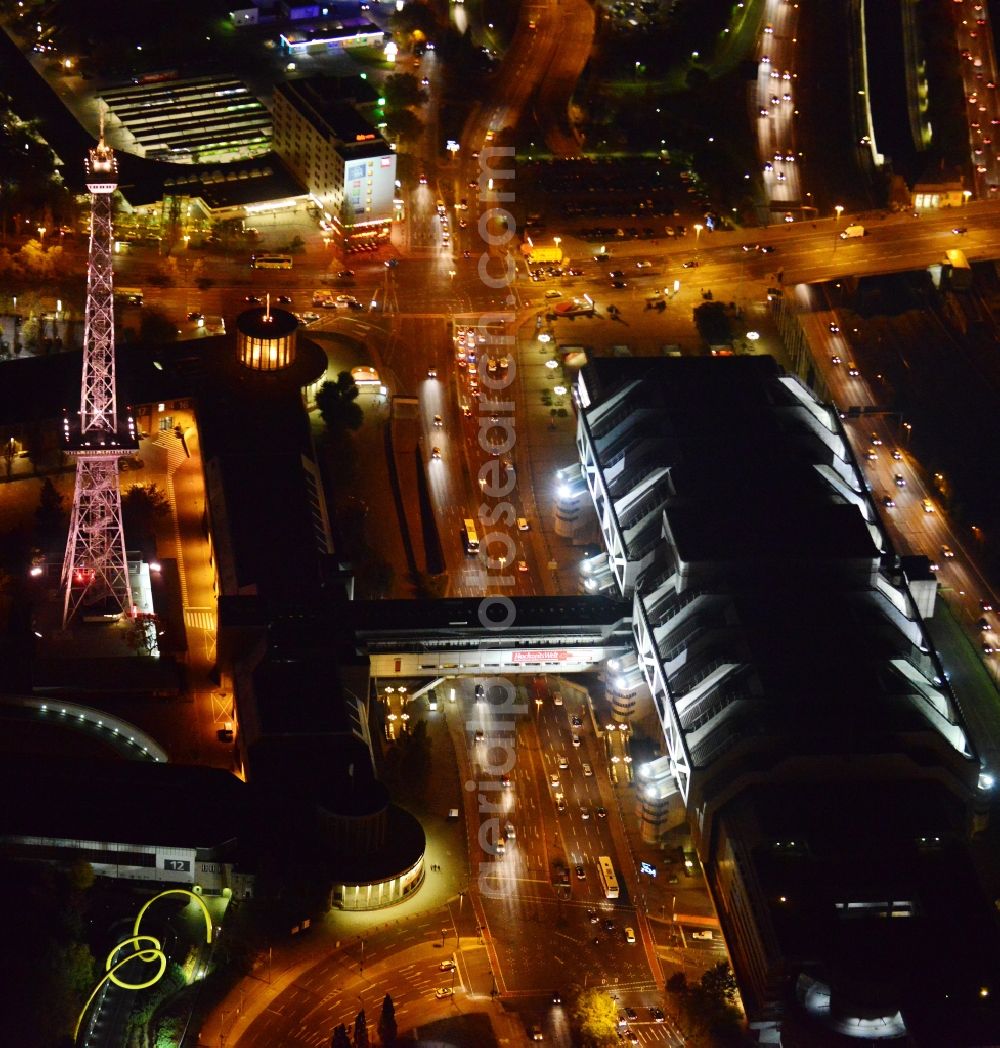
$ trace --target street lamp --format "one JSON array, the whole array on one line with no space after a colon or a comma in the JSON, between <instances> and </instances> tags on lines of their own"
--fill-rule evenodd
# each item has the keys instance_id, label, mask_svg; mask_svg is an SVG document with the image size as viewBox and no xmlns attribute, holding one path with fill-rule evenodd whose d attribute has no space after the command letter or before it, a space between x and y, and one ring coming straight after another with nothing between
<instances>
[{"instance_id":1,"label":"street lamp","mask_svg":"<svg viewBox=\"0 0 1000 1048\"><path fill-rule=\"evenodd\" d=\"M902 426L906 433L906 443L908 447L912 428L911 424L907 422L903 422Z\"/></svg>"},{"instance_id":2,"label":"street lamp","mask_svg":"<svg viewBox=\"0 0 1000 1048\"><path fill-rule=\"evenodd\" d=\"M963 190L963 206L967 205L967 203L972 194L970 190Z\"/></svg>"},{"instance_id":3,"label":"street lamp","mask_svg":"<svg viewBox=\"0 0 1000 1048\"><path fill-rule=\"evenodd\" d=\"M746 334L746 338L752 342L755 342L760 339L760 334L756 331L747 331Z\"/></svg>"},{"instance_id":4,"label":"street lamp","mask_svg":"<svg viewBox=\"0 0 1000 1048\"><path fill-rule=\"evenodd\" d=\"M844 209L843 205L837 204L834 208L836 216L835 224L839 224L840 218L842 213Z\"/></svg>"},{"instance_id":5,"label":"street lamp","mask_svg":"<svg viewBox=\"0 0 1000 1048\"><path fill-rule=\"evenodd\" d=\"M544 366L550 370L555 370L559 365L557 360L553 359L550 359L545 362Z\"/></svg>"},{"instance_id":6,"label":"street lamp","mask_svg":"<svg viewBox=\"0 0 1000 1048\"><path fill-rule=\"evenodd\" d=\"M700 239L700 235L703 229L703 225L699 223L695 223L693 227L696 233L696 249Z\"/></svg>"}]
</instances>

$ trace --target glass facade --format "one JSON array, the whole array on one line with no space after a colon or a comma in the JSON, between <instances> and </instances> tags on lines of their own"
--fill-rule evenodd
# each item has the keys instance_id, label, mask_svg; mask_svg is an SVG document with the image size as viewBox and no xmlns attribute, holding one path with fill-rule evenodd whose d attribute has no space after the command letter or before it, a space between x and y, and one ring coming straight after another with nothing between
<instances>
[{"instance_id":1,"label":"glass facade","mask_svg":"<svg viewBox=\"0 0 1000 1048\"><path fill-rule=\"evenodd\" d=\"M290 365L295 360L295 333L274 337L259 337L241 332L239 336L240 341L239 352L240 361L246 366L258 370L268 371L281 369Z\"/></svg>"}]
</instances>

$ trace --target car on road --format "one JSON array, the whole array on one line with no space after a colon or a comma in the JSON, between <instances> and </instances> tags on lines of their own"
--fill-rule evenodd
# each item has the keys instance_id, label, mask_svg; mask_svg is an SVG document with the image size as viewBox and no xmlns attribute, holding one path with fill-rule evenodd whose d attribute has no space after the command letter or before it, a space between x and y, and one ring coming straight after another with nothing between
<instances>
[{"instance_id":1,"label":"car on road","mask_svg":"<svg viewBox=\"0 0 1000 1048\"><path fill-rule=\"evenodd\" d=\"M849 361L847 365L847 369L849 376L854 377L859 377L859 370L855 362Z\"/></svg>"},{"instance_id":2,"label":"car on road","mask_svg":"<svg viewBox=\"0 0 1000 1048\"><path fill-rule=\"evenodd\" d=\"M557 990L554 990L551 999L553 1004L558 1005L562 1003L561 991Z\"/></svg>"},{"instance_id":3,"label":"car on road","mask_svg":"<svg viewBox=\"0 0 1000 1048\"><path fill-rule=\"evenodd\" d=\"M438 378L438 373L437 368L433 367L429 367L427 371L427 377L430 379L434 379Z\"/></svg>"},{"instance_id":4,"label":"car on road","mask_svg":"<svg viewBox=\"0 0 1000 1048\"><path fill-rule=\"evenodd\" d=\"M439 969L444 972L454 971L456 967L454 960L445 960L440 963Z\"/></svg>"},{"instance_id":5,"label":"car on road","mask_svg":"<svg viewBox=\"0 0 1000 1048\"><path fill-rule=\"evenodd\" d=\"M510 789L512 786L512 782L510 776L506 774L501 776L501 784L502 788L506 789Z\"/></svg>"},{"instance_id":6,"label":"car on road","mask_svg":"<svg viewBox=\"0 0 1000 1048\"><path fill-rule=\"evenodd\" d=\"M839 325L835 322L830 321L828 326L830 333L835 334L839 334L841 330Z\"/></svg>"},{"instance_id":7,"label":"car on road","mask_svg":"<svg viewBox=\"0 0 1000 1048\"><path fill-rule=\"evenodd\" d=\"M587 912L587 916L591 924L595 924L598 923L599 919L596 909L588 908Z\"/></svg>"},{"instance_id":8,"label":"car on road","mask_svg":"<svg viewBox=\"0 0 1000 1048\"><path fill-rule=\"evenodd\" d=\"M581 817L584 821L588 821L591 817L589 808L585 807L581 807L580 812Z\"/></svg>"},{"instance_id":9,"label":"car on road","mask_svg":"<svg viewBox=\"0 0 1000 1048\"><path fill-rule=\"evenodd\" d=\"M967 233L967 227L956 227L952 229L952 233L956 235L963 235Z\"/></svg>"},{"instance_id":10,"label":"car on road","mask_svg":"<svg viewBox=\"0 0 1000 1048\"><path fill-rule=\"evenodd\" d=\"M441 460L441 453L439 448L435 446L436 447L432 447L431 454L431 460Z\"/></svg>"},{"instance_id":11,"label":"car on road","mask_svg":"<svg viewBox=\"0 0 1000 1048\"><path fill-rule=\"evenodd\" d=\"M741 249L745 252L756 251L760 249L760 245L755 243L746 243L741 245ZM762 114L766 114L768 110L761 110Z\"/></svg>"},{"instance_id":12,"label":"car on road","mask_svg":"<svg viewBox=\"0 0 1000 1048\"><path fill-rule=\"evenodd\" d=\"M682 263L682 268L687 269L697 268L699 266L699 262L695 260L689 260Z\"/></svg>"},{"instance_id":13,"label":"car on road","mask_svg":"<svg viewBox=\"0 0 1000 1048\"><path fill-rule=\"evenodd\" d=\"M250 294L244 297L244 301L251 304L260 304L262 300L259 296Z\"/></svg>"},{"instance_id":14,"label":"car on road","mask_svg":"<svg viewBox=\"0 0 1000 1048\"><path fill-rule=\"evenodd\" d=\"M566 272L568 276L575 277L580 277L584 275L584 271L579 268L569 268Z\"/></svg>"},{"instance_id":15,"label":"car on road","mask_svg":"<svg viewBox=\"0 0 1000 1048\"><path fill-rule=\"evenodd\" d=\"M204 315L199 312L188 312L186 315L186 319L189 321L196 321L204 319Z\"/></svg>"},{"instance_id":16,"label":"car on road","mask_svg":"<svg viewBox=\"0 0 1000 1048\"><path fill-rule=\"evenodd\" d=\"M613 279L624 279L625 275L624 271L620 270L613 270L608 273L609 278Z\"/></svg>"},{"instance_id":17,"label":"car on road","mask_svg":"<svg viewBox=\"0 0 1000 1048\"><path fill-rule=\"evenodd\" d=\"M441 415L433 415L433 423L434 427L439 428L443 428L443 420Z\"/></svg>"},{"instance_id":18,"label":"car on road","mask_svg":"<svg viewBox=\"0 0 1000 1048\"><path fill-rule=\"evenodd\" d=\"M606 818L607 814L607 810L602 806L598 806L595 810L596 814L599 818Z\"/></svg>"},{"instance_id":19,"label":"car on road","mask_svg":"<svg viewBox=\"0 0 1000 1048\"><path fill-rule=\"evenodd\" d=\"M518 517L517 520L517 527L519 531L528 531L530 527L528 520L524 517Z\"/></svg>"},{"instance_id":20,"label":"car on road","mask_svg":"<svg viewBox=\"0 0 1000 1048\"><path fill-rule=\"evenodd\" d=\"M983 612L988 613L994 611L994 606L992 601L988 599L983 599L979 601L980 605L980 608Z\"/></svg>"},{"instance_id":21,"label":"car on road","mask_svg":"<svg viewBox=\"0 0 1000 1048\"><path fill-rule=\"evenodd\" d=\"M517 568L518 572L523 573L527 573L529 569L527 561L523 560L519 560L517 563Z\"/></svg>"},{"instance_id":22,"label":"car on road","mask_svg":"<svg viewBox=\"0 0 1000 1048\"><path fill-rule=\"evenodd\" d=\"M516 833L515 828L512 822L506 821L504 829L504 834L507 840L512 840L516 839Z\"/></svg>"},{"instance_id":23,"label":"car on road","mask_svg":"<svg viewBox=\"0 0 1000 1048\"><path fill-rule=\"evenodd\" d=\"M610 933L614 932L615 928L615 921L609 918L604 920L602 925L605 932ZM634 1020L634 1014L628 1017Z\"/></svg>"},{"instance_id":24,"label":"car on road","mask_svg":"<svg viewBox=\"0 0 1000 1048\"><path fill-rule=\"evenodd\" d=\"M318 322L321 319L319 314L312 312L306 312L297 315L301 322L307 325Z\"/></svg>"},{"instance_id":25,"label":"car on road","mask_svg":"<svg viewBox=\"0 0 1000 1048\"><path fill-rule=\"evenodd\" d=\"M901 488L906 486L906 480L901 474L897 473L894 476L894 482L896 486Z\"/></svg>"},{"instance_id":26,"label":"car on road","mask_svg":"<svg viewBox=\"0 0 1000 1048\"><path fill-rule=\"evenodd\" d=\"M697 940L703 940L710 941L714 939L713 930L701 930L691 932L691 938Z\"/></svg>"},{"instance_id":27,"label":"car on road","mask_svg":"<svg viewBox=\"0 0 1000 1048\"><path fill-rule=\"evenodd\" d=\"M892 459L898 461L902 460L902 452L897 448L893 448L891 451L891 455Z\"/></svg>"},{"instance_id":28,"label":"car on road","mask_svg":"<svg viewBox=\"0 0 1000 1048\"><path fill-rule=\"evenodd\" d=\"M592 766L588 763L584 762L582 766L583 768L583 772L585 777L591 777L593 774Z\"/></svg>"},{"instance_id":29,"label":"car on road","mask_svg":"<svg viewBox=\"0 0 1000 1048\"><path fill-rule=\"evenodd\" d=\"M943 558L950 559L954 558L955 554L951 547L944 543L941 547L941 551Z\"/></svg>"},{"instance_id":30,"label":"car on road","mask_svg":"<svg viewBox=\"0 0 1000 1048\"><path fill-rule=\"evenodd\" d=\"M627 944L634 944L636 940L634 928L626 926L624 930L625 940Z\"/></svg>"},{"instance_id":31,"label":"car on road","mask_svg":"<svg viewBox=\"0 0 1000 1048\"><path fill-rule=\"evenodd\" d=\"M888 494L884 494L881 499L882 505L887 508L894 508L896 504L893 497Z\"/></svg>"},{"instance_id":32,"label":"car on road","mask_svg":"<svg viewBox=\"0 0 1000 1048\"><path fill-rule=\"evenodd\" d=\"M563 770L568 769L569 765L568 758L564 755L558 755L557 762L559 769Z\"/></svg>"},{"instance_id":33,"label":"car on road","mask_svg":"<svg viewBox=\"0 0 1000 1048\"><path fill-rule=\"evenodd\" d=\"M353 279L355 275L355 271L349 269L337 272L337 278L340 280L348 280Z\"/></svg>"},{"instance_id":34,"label":"car on road","mask_svg":"<svg viewBox=\"0 0 1000 1048\"><path fill-rule=\"evenodd\" d=\"M627 1042L631 1044L638 1044L639 1042L638 1036L635 1031L627 1028L624 1032L624 1037Z\"/></svg>"},{"instance_id":35,"label":"car on road","mask_svg":"<svg viewBox=\"0 0 1000 1048\"><path fill-rule=\"evenodd\" d=\"M544 1040L544 1035L541 1026L535 1025L531 1027L530 1037L532 1041L540 1041ZM530 23L530 27L534 29L534 23Z\"/></svg>"},{"instance_id":36,"label":"car on road","mask_svg":"<svg viewBox=\"0 0 1000 1048\"><path fill-rule=\"evenodd\" d=\"M428 180L425 174L421 174L419 177L419 185L427 185Z\"/></svg>"},{"instance_id":37,"label":"car on road","mask_svg":"<svg viewBox=\"0 0 1000 1048\"><path fill-rule=\"evenodd\" d=\"M583 865L578 864L575 868L575 874L577 879L582 881L586 879L586 871Z\"/></svg>"},{"instance_id":38,"label":"car on road","mask_svg":"<svg viewBox=\"0 0 1000 1048\"><path fill-rule=\"evenodd\" d=\"M769 254L775 252L775 247L771 245L760 246L760 252L764 254Z\"/></svg>"},{"instance_id":39,"label":"car on road","mask_svg":"<svg viewBox=\"0 0 1000 1048\"><path fill-rule=\"evenodd\" d=\"M580 736L574 734L572 737L572 746L575 748L580 748L581 744Z\"/></svg>"},{"instance_id":40,"label":"car on road","mask_svg":"<svg viewBox=\"0 0 1000 1048\"><path fill-rule=\"evenodd\" d=\"M872 431L870 437L870 443L875 447L880 447L883 443L882 439L878 435L876 431Z\"/></svg>"},{"instance_id":41,"label":"car on road","mask_svg":"<svg viewBox=\"0 0 1000 1048\"><path fill-rule=\"evenodd\" d=\"M450 987L443 987L436 990L435 995L436 999L446 999L454 996L454 989Z\"/></svg>"},{"instance_id":42,"label":"car on road","mask_svg":"<svg viewBox=\"0 0 1000 1048\"><path fill-rule=\"evenodd\" d=\"M923 498L921 501L921 505L924 512L929 514L935 512L935 508L931 500L927 498Z\"/></svg>"},{"instance_id":43,"label":"car on road","mask_svg":"<svg viewBox=\"0 0 1000 1048\"><path fill-rule=\"evenodd\" d=\"M474 741L477 743L483 743L485 740L485 732L481 729L477 729L474 736Z\"/></svg>"},{"instance_id":44,"label":"car on road","mask_svg":"<svg viewBox=\"0 0 1000 1048\"><path fill-rule=\"evenodd\" d=\"M841 355L836 354L831 357L831 364L835 366L839 366L842 362Z\"/></svg>"},{"instance_id":45,"label":"car on road","mask_svg":"<svg viewBox=\"0 0 1000 1048\"><path fill-rule=\"evenodd\" d=\"M582 727L582 720L580 716L576 714L571 716L571 726L575 728Z\"/></svg>"},{"instance_id":46,"label":"car on road","mask_svg":"<svg viewBox=\"0 0 1000 1048\"><path fill-rule=\"evenodd\" d=\"M557 299L562 297L562 293L554 289L550 289L545 292L545 298L550 299Z\"/></svg>"},{"instance_id":47,"label":"car on road","mask_svg":"<svg viewBox=\"0 0 1000 1048\"><path fill-rule=\"evenodd\" d=\"M561 814L566 812L568 806L566 800L560 793L557 798L557 805L556 803L557 812Z\"/></svg>"},{"instance_id":48,"label":"car on road","mask_svg":"<svg viewBox=\"0 0 1000 1048\"><path fill-rule=\"evenodd\" d=\"M632 1007L627 1007L624 1009L624 1013L628 1022L636 1022L638 1018L636 1011Z\"/></svg>"},{"instance_id":49,"label":"car on road","mask_svg":"<svg viewBox=\"0 0 1000 1048\"><path fill-rule=\"evenodd\" d=\"M649 1007L649 1014L652 1021L659 1023L663 1023L665 1020L665 1013L658 1007Z\"/></svg>"},{"instance_id":50,"label":"car on road","mask_svg":"<svg viewBox=\"0 0 1000 1048\"><path fill-rule=\"evenodd\" d=\"M635 267L640 270L645 269L651 268L652 263L647 260L640 260L635 262Z\"/></svg>"},{"instance_id":51,"label":"car on road","mask_svg":"<svg viewBox=\"0 0 1000 1048\"><path fill-rule=\"evenodd\" d=\"M550 785L552 789L558 790L560 786L560 782L559 777L556 773L551 773L549 779Z\"/></svg>"}]
</instances>

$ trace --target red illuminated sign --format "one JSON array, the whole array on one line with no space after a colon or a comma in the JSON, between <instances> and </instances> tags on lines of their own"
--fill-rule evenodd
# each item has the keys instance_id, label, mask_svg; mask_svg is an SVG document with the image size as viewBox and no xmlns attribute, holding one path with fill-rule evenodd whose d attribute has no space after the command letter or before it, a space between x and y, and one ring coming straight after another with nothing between
<instances>
[{"instance_id":1,"label":"red illuminated sign","mask_svg":"<svg viewBox=\"0 0 1000 1048\"><path fill-rule=\"evenodd\" d=\"M568 651L554 650L522 651L514 651L512 654L512 662L517 663L552 662L557 661L561 662L570 660L571 656Z\"/></svg>"}]
</instances>

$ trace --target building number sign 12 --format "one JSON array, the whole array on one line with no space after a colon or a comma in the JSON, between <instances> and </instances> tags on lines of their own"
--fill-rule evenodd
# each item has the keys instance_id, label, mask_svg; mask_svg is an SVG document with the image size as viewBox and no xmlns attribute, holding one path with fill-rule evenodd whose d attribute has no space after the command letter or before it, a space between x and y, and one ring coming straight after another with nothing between
<instances>
[{"instance_id":1,"label":"building number sign 12","mask_svg":"<svg viewBox=\"0 0 1000 1048\"><path fill-rule=\"evenodd\" d=\"M163 859L163 865L164 869L177 872L190 872L190 861L178 859Z\"/></svg>"}]
</instances>

